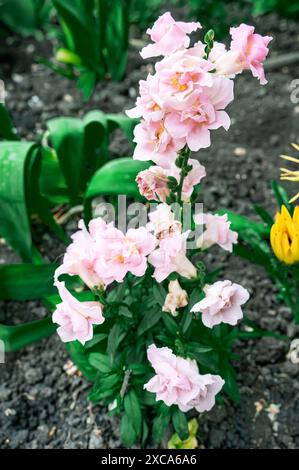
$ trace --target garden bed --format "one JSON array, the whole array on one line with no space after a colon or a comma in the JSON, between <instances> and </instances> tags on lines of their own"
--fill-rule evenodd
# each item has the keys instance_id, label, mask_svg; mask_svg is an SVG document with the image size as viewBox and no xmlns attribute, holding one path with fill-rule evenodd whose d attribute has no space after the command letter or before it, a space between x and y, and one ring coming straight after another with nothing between
<instances>
[{"instance_id":1,"label":"garden bed","mask_svg":"<svg viewBox=\"0 0 299 470\"><path fill-rule=\"evenodd\" d=\"M118 424L115 419L109 417L105 408L90 405L86 398L90 385L69 367L67 351L56 335L49 339L6 357L6 365L1 365L0 402L0 448L7 448L110 448L119 447ZM253 215L252 203L260 204L273 213L276 209L269 182L279 174L279 153L286 153L291 142L299 140L299 104L292 103L290 97L290 84L296 77L297 65L291 65L268 73L268 87L260 87L257 81L248 79L245 74L236 80L235 94L238 98L230 108L233 122L229 133L219 131L213 135L213 147L197 154L210 177L203 190L204 202L211 212L222 207L247 215ZM240 349L240 361L236 363L241 395L241 405L232 405L226 398L224 406L217 406L209 413L199 417L199 445L210 448L299 448L299 367L286 359L289 343L266 338L254 342L244 343ZM88 110L97 108L107 112L121 112L133 106L137 91L138 80L146 75L151 66L143 64L136 48L131 48L127 77L120 83L100 83L90 103L83 105L73 83L34 63L35 54L43 55L49 52L49 44L30 40L22 41L9 38L5 56L4 78L8 94L6 103L21 136L30 139L35 137L50 117L66 115L81 116ZM212 267L217 257L217 264L225 264L225 277L238 282L250 291L251 299L245 307L245 313L262 327L286 334L292 339L299 336L299 328L294 326L291 313L277 301L275 288L262 270L217 250L211 250L206 258ZM296 23L272 15L258 20L259 33L273 35L272 56L298 50L299 32ZM0 302L0 321L6 323L35 319L46 315L46 310L38 302ZM64 249L58 241L39 228L35 241L49 261L58 260ZM111 146L111 156L126 156L130 150L125 138L116 131ZM18 261L6 245L0 244L0 263ZM73 232L76 221L72 220L67 227Z\"/></svg>"}]
</instances>

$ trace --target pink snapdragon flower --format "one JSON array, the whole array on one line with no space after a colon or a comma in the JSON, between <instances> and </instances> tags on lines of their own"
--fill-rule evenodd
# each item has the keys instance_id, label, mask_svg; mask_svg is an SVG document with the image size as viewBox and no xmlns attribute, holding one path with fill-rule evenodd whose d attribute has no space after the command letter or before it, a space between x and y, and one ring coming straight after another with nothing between
<instances>
[{"instance_id":1,"label":"pink snapdragon flower","mask_svg":"<svg viewBox=\"0 0 299 470\"><path fill-rule=\"evenodd\" d=\"M62 302L57 305L52 317L53 322L59 325L57 332L63 342L67 342L77 340L83 345L93 337L93 325L101 325L105 320L102 313L102 306L99 302L91 301L80 302L74 297L70 293L66 288L64 282L57 281L55 284L58 289Z\"/></svg>"},{"instance_id":2,"label":"pink snapdragon flower","mask_svg":"<svg viewBox=\"0 0 299 470\"><path fill-rule=\"evenodd\" d=\"M165 202L170 193L170 189L168 187L168 178L171 176L175 178L179 183L180 177L180 169L174 164L167 170L157 166L152 166L146 170L141 171L137 176L136 179L141 196L142 194L146 199ZM189 159L188 164L192 166L192 170L187 175L184 179L182 190L182 199L185 203L189 201L194 189L195 185L199 184L201 180L206 174L205 168L195 159Z\"/></svg>"},{"instance_id":3,"label":"pink snapdragon flower","mask_svg":"<svg viewBox=\"0 0 299 470\"><path fill-rule=\"evenodd\" d=\"M228 130L230 123L230 119L228 115L224 110L227 105L233 100L233 81L225 77L215 76L213 79L213 87L204 87L201 92L197 92L196 98L193 102L192 105L179 113L175 112L167 114L165 118L165 128L173 139L185 139L188 146L192 151L197 151L202 148L206 148L210 146L211 142L210 137L210 130L217 129L221 127Z\"/></svg>"},{"instance_id":4,"label":"pink snapdragon flower","mask_svg":"<svg viewBox=\"0 0 299 470\"><path fill-rule=\"evenodd\" d=\"M241 307L249 298L249 292L241 286L228 280L223 281L218 281L211 285L206 285L203 290L205 294L205 298L198 302L192 307L191 312L202 312L202 322L206 327L210 328L221 323L226 323L232 325L236 325L238 320L243 317L243 313Z\"/></svg>"},{"instance_id":5,"label":"pink snapdragon flower","mask_svg":"<svg viewBox=\"0 0 299 470\"><path fill-rule=\"evenodd\" d=\"M91 289L95 287L99 287L103 285L103 281L95 271L94 266L96 255L96 248L94 234L91 235L85 226L83 220L80 220L78 225L79 230L72 235L72 243L68 246L63 259L63 263L55 272L55 279L56 281L61 274L78 275L87 286ZM101 227L101 231L105 230L107 226L105 222L101 219L93 219L89 225L89 229L99 224Z\"/></svg>"},{"instance_id":6,"label":"pink snapdragon flower","mask_svg":"<svg viewBox=\"0 0 299 470\"><path fill-rule=\"evenodd\" d=\"M223 249L227 251L232 252L233 244L236 244L238 239L238 233L230 229L231 222L228 219L227 214L222 215L214 214L199 214L198 216L194 215L194 221L198 224L204 224L206 229L204 231L197 241L197 246L203 250L208 248L215 244L219 245Z\"/></svg>"},{"instance_id":7,"label":"pink snapdragon flower","mask_svg":"<svg viewBox=\"0 0 299 470\"><path fill-rule=\"evenodd\" d=\"M147 231L145 227L140 227L136 229L129 229L126 234L122 232L114 227L109 227L103 233L98 245L98 255L95 264L95 270L99 276L104 279L106 286L114 281L122 282L126 274L130 272L136 276L143 276L147 267L147 257L154 249L156 245L156 238Z\"/></svg>"},{"instance_id":8,"label":"pink snapdragon flower","mask_svg":"<svg viewBox=\"0 0 299 470\"><path fill-rule=\"evenodd\" d=\"M165 202L170 193L170 189L168 187L168 182L169 172L161 167L157 166L151 166L151 167L138 173L136 180L139 190L140 194L148 200L153 200L158 201Z\"/></svg>"},{"instance_id":9,"label":"pink snapdragon flower","mask_svg":"<svg viewBox=\"0 0 299 470\"><path fill-rule=\"evenodd\" d=\"M144 385L144 388L150 392L155 393L157 401L161 400L168 406L177 405L181 411L187 411L195 407L199 412L208 411L215 405L215 396L221 389L224 383L223 379L219 376L209 374L201 375L198 370L197 364L194 360L182 358L174 355L170 348L164 347L158 348L153 344L148 347L147 353L148 359L154 369L156 374L149 382Z\"/></svg>"},{"instance_id":10,"label":"pink snapdragon flower","mask_svg":"<svg viewBox=\"0 0 299 470\"><path fill-rule=\"evenodd\" d=\"M186 241L189 235L189 231L182 233L177 233L171 236L163 238L160 242L159 247L149 255L148 259L149 263L153 265L155 269L153 276L156 280L159 283L166 279L172 272L176 272L182 276L190 279L196 277L196 269L186 255Z\"/></svg>"},{"instance_id":11,"label":"pink snapdragon flower","mask_svg":"<svg viewBox=\"0 0 299 470\"><path fill-rule=\"evenodd\" d=\"M149 221L150 221L147 225L147 230L154 233L155 237L160 240L176 234L180 234L182 227L179 221L175 220L175 216L171 208L168 204L164 203L158 205L154 211L149 212Z\"/></svg>"},{"instance_id":12,"label":"pink snapdragon flower","mask_svg":"<svg viewBox=\"0 0 299 470\"><path fill-rule=\"evenodd\" d=\"M149 74L146 80L140 80L139 85L139 92L140 96L138 96L136 102L136 106L131 109L126 111L127 115L132 118L139 118L143 117L147 121L152 121L156 122L162 120L165 112L163 108L163 100L159 93L159 79L157 74L153 75Z\"/></svg>"},{"instance_id":13,"label":"pink snapdragon flower","mask_svg":"<svg viewBox=\"0 0 299 470\"><path fill-rule=\"evenodd\" d=\"M243 23L239 26L230 28L230 33L232 38L231 45L231 51L238 54L238 60L244 69L250 69L254 77L257 77L262 85L266 84L267 82L264 71L263 64L269 52L268 45L273 38L269 36L263 36L254 33L255 29L254 27Z\"/></svg>"},{"instance_id":14,"label":"pink snapdragon flower","mask_svg":"<svg viewBox=\"0 0 299 470\"><path fill-rule=\"evenodd\" d=\"M227 50L225 44L221 43L215 41L212 49L209 55L209 61L212 63L215 70L215 74L233 78L238 74L242 72L244 68L242 64L239 60L239 54L237 51Z\"/></svg>"},{"instance_id":15,"label":"pink snapdragon flower","mask_svg":"<svg viewBox=\"0 0 299 470\"><path fill-rule=\"evenodd\" d=\"M173 53L179 49L188 47L190 43L190 39L187 35L202 27L199 22L176 22L173 18L170 12L166 12L156 20L152 28L147 30L147 34L149 34L154 44L149 44L143 48L140 54L144 59L161 55L168 55Z\"/></svg>"},{"instance_id":16,"label":"pink snapdragon flower","mask_svg":"<svg viewBox=\"0 0 299 470\"><path fill-rule=\"evenodd\" d=\"M163 121L154 122L154 121L147 122L142 120L141 123L136 126L134 130L134 141L137 144L134 151L133 158L137 160L147 161L151 160L158 165L164 168L170 168L168 167L176 161L178 151L184 147L186 140L183 138L173 138L165 127Z\"/></svg>"},{"instance_id":17,"label":"pink snapdragon flower","mask_svg":"<svg viewBox=\"0 0 299 470\"><path fill-rule=\"evenodd\" d=\"M157 91L165 109L170 111L175 110L182 110L191 105L194 100L194 93L204 87L210 87L213 83L213 76L210 72L213 68L213 64L201 57L198 52L198 46L192 48L183 50L166 57L161 61L156 64L156 69L158 80Z\"/></svg>"}]
</instances>

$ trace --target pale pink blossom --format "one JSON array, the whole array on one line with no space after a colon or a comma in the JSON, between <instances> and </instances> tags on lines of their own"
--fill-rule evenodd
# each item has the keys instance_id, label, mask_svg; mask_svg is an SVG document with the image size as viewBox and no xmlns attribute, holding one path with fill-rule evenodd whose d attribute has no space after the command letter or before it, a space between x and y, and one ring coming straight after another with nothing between
<instances>
[{"instance_id":1,"label":"pale pink blossom","mask_svg":"<svg viewBox=\"0 0 299 470\"><path fill-rule=\"evenodd\" d=\"M139 92L140 96L137 98L135 107L131 109L126 111L127 115L132 118L143 118L147 121L160 121L163 119L165 111L162 108L163 97L159 95L159 79L157 74L153 75L149 74L146 80L140 80L139 85Z\"/></svg>"},{"instance_id":2,"label":"pale pink blossom","mask_svg":"<svg viewBox=\"0 0 299 470\"><path fill-rule=\"evenodd\" d=\"M168 287L168 293L165 299L164 306L163 304L162 311L171 313L174 317L178 315L177 309L184 307L188 304L188 295L186 291L181 287L178 280L174 280L169 282Z\"/></svg>"},{"instance_id":3,"label":"pale pink blossom","mask_svg":"<svg viewBox=\"0 0 299 470\"><path fill-rule=\"evenodd\" d=\"M173 53L179 49L188 47L190 43L190 39L187 35L202 27L199 22L176 22L173 18L170 12L166 12L156 20L152 28L147 30L147 34L149 34L153 43L146 46L142 49L141 54L143 58L155 57L161 55L168 55Z\"/></svg>"},{"instance_id":4,"label":"pale pink blossom","mask_svg":"<svg viewBox=\"0 0 299 470\"><path fill-rule=\"evenodd\" d=\"M159 283L166 279L173 271L189 279L196 277L196 269L186 255L186 241L190 232L188 230L187 232L174 234L161 240L158 248L149 255L148 262L154 266L155 270L153 275L157 282Z\"/></svg>"},{"instance_id":5,"label":"pale pink blossom","mask_svg":"<svg viewBox=\"0 0 299 470\"><path fill-rule=\"evenodd\" d=\"M149 360L156 374L143 387L150 392L155 393L157 401L161 400L168 406L177 405L181 411L187 411L195 407L199 412L208 411L212 408L215 403L215 396L221 389L224 383L220 376L208 374L202 375L198 372L198 367L195 361L190 359L186 359L174 355L170 348L164 347L158 348L153 344L148 347L147 354Z\"/></svg>"},{"instance_id":6,"label":"pale pink blossom","mask_svg":"<svg viewBox=\"0 0 299 470\"><path fill-rule=\"evenodd\" d=\"M240 285L227 280L223 281L218 281L211 285L206 285L203 290L205 295L204 299L201 300L192 307L191 312L202 312L202 321L205 326L210 328L221 323L226 323L232 325L236 325L238 321L243 317L243 313L241 307L249 298L249 292Z\"/></svg>"},{"instance_id":7,"label":"pale pink blossom","mask_svg":"<svg viewBox=\"0 0 299 470\"><path fill-rule=\"evenodd\" d=\"M147 231L145 227L140 227L136 229L129 229L126 234L122 232L114 227L109 227L104 232L99 241L98 248L98 255L95 264L95 270L99 276L103 279L106 285L112 283L113 281L122 282L126 274L129 272L139 277L144 275L147 267L147 255L154 250L156 243L156 238Z\"/></svg>"},{"instance_id":8,"label":"pale pink blossom","mask_svg":"<svg viewBox=\"0 0 299 470\"><path fill-rule=\"evenodd\" d=\"M149 221L150 221L147 225L147 230L154 233L155 237L158 239L162 239L174 234L181 233L181 224L179 221L175 220L175 216L171 208L168 204L164 203L158 205L154 211L149 212Z\"/></svg>"},{"instance_id":9,"label":"pale pink blossom","mask_svg":"<svg viewBox=\"0 0 299 470\"><path fill-rule=\"evenodd\" d=\"M185 139L188 146L192 151L198 151L199 149L209 147L211 143L210 138L210 130L217 129L221 127L228 130L230 123L230 119L228 115L224 110L227 105L233 100L233 81L226 77L218 76L213 76L213 87L203 87L201 91L196 92L196 97L191 106L180 112L172 112L167 114L164 121L166 130L175 139Z\"/></svg>"},{"instance_id":10,"label":"pale pink blossom","mask_svg":"<svg viewBox=\"0 0 299 470\"><path fill-rule=\"evenodd\" d=\"M242 64L239 60L239 53L231 50L227 51L226 46L222 43L214 42L213 48L210 52L209 57L209 61L213 63L213 66L215 70L215 74L229 77L234 78L236 74L238 74L242 72L244 68Z\"/></svg>"},{"instance_id":11,"label":"pale pink blossom","mask_svg":"<svg viewBox=\"0 0 299 470\"><path fill-rule=\"evenodd\" d=\"M183 110L190 106L194 100L194 93L204 87L210 87L213 83L213 76L210 72L213 68L213 64L198 55L198 46L188 49L184 49L164 58L164 59L156 64L157 79L157 90L164 108L169 111L176 110Z\"/></svg>"},{"instance_id":12,"label":"pale pink blossom","mask_svg":"<svg viewBox=\"0 0 299 470\"><path fill-rule=\"evenodd\" d=\"M168 170L158 166L152 166L146 170L141 171L136 178L140 194L147 198L145 199L165 202L170 193L170 190L168 186L168 177L175 177L179 184L181 170L173 163ZM206 172L204 166L194 159L189 159L188 163L192 168L184 179L182 190L182 199L185 203L189 201L195 186L206 176Z\"/></svg>"},{"instance_id":13,"label":"pale pink blossom","mask_svg":"<svg viewBox=\"0 0 299 470\"><path fill-rule=\"evenodd\" d=\"M238 54L238 60L244 69L250 69L254 77L257 77L262 85L267 83L264 72L263 64L269 52L268 45L273 38L269 36L263 36L254 33L255 29L254 27L243 23L239 26L230 28L230 33L232 38L231 47L231 51Z\"/></svg>"},{"instance_id":14,"label":"pale pink blossom","mask_svg":"<svg viewBox=\"0 0 299 470\"><path fill-rule=\"evenodd\" d=\"M151 160L158 165L164 168L170 168L168 167L176 161L178 151L184 147L186 140L183 138L172 138L172 137L165 127L163 121L156 122L152 121L148 122L142 120L141 123L136 126L134 130L134 141L137 144L134 151L133 158L137 160L147 161Z\"/></svg>"},{"instance_id":15,"label":"pale pink blossom","mask_svg":"<svg viewBox=\"0 0 299 470\"><path fill-rule=\"evenodd\" d=\"M96 247L94 238L91 235L86 228L82 219L79 223L79 230L72 235L72 243L68 246L63 259L63 264L55 271L55 279L56 281L61 274L78 275L89 288L102 287L103 281L94 270L94 265L96 257ZM103 232L106 228L106 223L101 219L95 219L89 223L89 227L93 227L96 225L100 225Z\"/></svg>"},{"instance_id":16,"label":"pale pink blossom","mask_svg":"<svg viewBox=\"0 0 299 470\"><path fill-rule=\"evenodd\" d=\"M151 166L151 167L138 173L136 180L139 190L140 194L148 200L153 200L158 201L165 202L170 193L170 189L168 187L168 182L169 172L161 167L157 166Z\"/></svg>"},{"instance_id":17,"label":"pale pink blossom","mask_svg":"<svg viewBox=\"0 0 299 470\"><path fill-rule=\"evenodd\" d=\"M63 342L67 342L77 340L83 345L93 337L93 325L101 325L105 320L102 313L102 306L99 302L91 301L80 302L74 297L70 293L66 288L64 282L56 281L55 285L57 286L62 302L57 305L52 317L53 322L59 325L57 332Z\"/></svg>"},{"instance_id":18,"label":"pale pink blossom","mask_svg":"<svg viewBox=\"0 0 299 470\"><path fill-rule=\"evenodd\" d=\"M215 244L219 245L223 249L232 253L233 245L237 243L238 236L237 232L231 230L230 227L231 223L228 219L227 214L222 215L214 214L199 214L198 216L194 216L194 221L198 224L205 224L205 229L202 234L197 241L197 245L199 248L206 249L210 247Z\"/></svg>"}]
</instances>

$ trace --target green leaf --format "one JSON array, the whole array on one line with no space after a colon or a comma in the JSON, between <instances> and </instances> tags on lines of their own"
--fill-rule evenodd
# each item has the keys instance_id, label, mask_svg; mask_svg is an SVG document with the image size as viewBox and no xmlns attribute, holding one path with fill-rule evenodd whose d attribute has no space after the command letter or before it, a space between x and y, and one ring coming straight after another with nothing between
<instances>
[{"instance_id":1,"label":"green leaf","mask_svg":"<svg viewBox=\"0 0 299 470\"><path fill-rule=\"evenodd\" d=\"M77 84L78 88L82 91L84 101L87 101L91 96L95 87L96 83L96 76L95 72L86 69L82 71L81 71L80 75L78 79Z\"/></svg>"},{"instance_id":2,"label":"green leaf","mask_svg":"<svg viewBox=\"0 0 299 470\"><path fill-rule=\"evenodd\" d=\"M232 366L225 360L223 360L220 364L220 371L219 371L221 376L225 381L224 387L223 388L230 398L237 403L241 402L240 401L240 394L236 380L236 373Z\"/></svg>"},{"instance_id":3,"label":"green leaf","mask_svg":"<svg viewBox=\"0 0 299 470\"><path fill-rule=\"evenodd\" d=\"M153 295L155 299L160 307L163 307L167 293L163 286L161 284L155 283L153 285Z\"/></svg>"},{"instance_id":4,"label":"green leaf","mask_svg":"<svg viewBox=\"0 0 299 470\"><path fill-rule=\"evenodd\" d=\"M122 329L120 324L116 323L117 324L114 324L110 331L108 338L107 349L107 354L109 355L113 355L117 351L118 347L126 335L126 332Z\"/></svg>"},{"instance_id":5,"label":"green leaf","mask_svg":"<svg viewBox=\"0 0 299 470\"><path fill-rule=\"evenodd\" d=\"M105 40L107 51L107 62L109 70L114 80L120 80L123 76L125 71L127 59L129 24L129 6L126 2L118 1L111 2L107 11L106 35Z\"/></svg>"},{"instance_id":6,"label":"green leaf","mask_svg":"<svg viewBox=\"0 0 299 470\"><path fill-rule=\"evenodd\" d=\"M126 415L128 414L123 414L120 425L120 437L124 445L129 448L133 445L137 438L135 430L132 424L130 418Z\"/></svg>"},{"instance_id":7,"label":"green leaf","mask_svg":"<svg viewBox=\"0 0 299 470\"><path fill-rule=\"evenodd\" d=\"M169 423L170 419L170 415L164 415L160 414L160 415L156 417L153 421L152 433L153 439L155 442L160 443L162 440L164 436L165 431Z\"/></svg>"},{"instance_id":8,"label":"green leaf","mask_svg":"<svg viewBox=\"0 0 299 470\"><path fill-rule=\"evenodd\" d=\"M31 180L31 176L30 172L32 161L38 157L38 150L36 145L30 142L0 142L0 172L1 176L0 185L0 204L1 208L0 219L0 233L24 261L31 261L33 256L33 248L29 215L28 198L29 196L28 191L30 187Z\"/></svg>"},{"instance_id":9,"label":"green leaf","mask_svg":"<svg viewBox=\"0 0 299 470\"><path fill-rule=\"evenodd\" d=\"M179 328L176 322L171 315L167 313L163 313L162 318L164 325L171 335L176 336L178 331L179 331Z\"/></svg>"},{"instance_id":10,"label":"green leaf","mask_svg":"<svg viewBox=\"0 0 299 470\"><path fill-rule=\"evenodd\" d=\"M95 368L104 374L109 373L110 373L112 369L111 368L110 361L108 356L98 352L93 352L89 354L89 363Z\"/></svg>"},{"instance_id":11,"label":"green leaf","mask_svg":"<svg viewBox=\"0 0 299 470\"><path fill-rule=\"evenodd\" d=\"M39 320L15 326L0 325L0 340L4 341L5 349L6 352L11 352L16 351L24 347L49 336L53 334L56 330L56 325L54 325L50 316Z\"/></svg>"},{"instance_id":12,"label":"green leaf","mask_svg":"<svg viewBox=\"0 0 299 470\"><path fill-rule=\"evenodd\" d=\"M256 212L267 226L268 226L270 229L273 224L274 223L273 218L267 211L260 206L256 204L253 205L254 209Z\"/></svg>"},{"instance_id":13,"label":"green leaf","mask_svg":"<svg viewBox=\"0 0 299 470\"><path fill-rule=\"evenodd\" d=\"M282 205L286 205L285 206L292 216L294 207L292 204L289 204L289 198L284 188L275 180L273 180L272 183L272 189L278 205L280 210Z\"/></svg>"},{"instance_id":14,"label":"green leaf","mask_svg":"<svg viewBox=\"0 0 299 470\"><path fill-rule=\"evenodd\" d=\"M128 393L125 395L124 400L124 409L127 416L128 416L136 434L137 439L141 436L142 422L142 415L141 410L140 403L137 396L135 391L131 388Z\"/></svg>"},{"instance_id":15,"label":"green leaf","mask_svg":"<svg viewBox=\"0 0 299 470\"><path fill-rule=\"evenodd\" d=\"M0 103L0 138L7 140L18 140L18 136L16 134L13 124L7 111L3 103Z\"/></svg>"},{"instance_id":16,"label":"green leaf","mask_svg":"<svg viewBox=\"0 0 299 470\"><path fill-rule=\"evenodd\" d=\"M140 324L137 330L137 336L140 336L157 324L161 318L162 313L160 309L154 309L152 310L148 310L145 312Z\"/></svg>"},{"instance_id":17,"label":"green leaf","mask_svg":"<svg viewBox=\"0 0 299 470\"><path fill-rule=\"evenodd\" d=\"M85 349L87 350L92 348L96 345L103 341L103 340L107 339L108 335L105 333L98 333L100 334L95 334L92 339L85 344Z\"/></svg>"},{"instance_id":18,"label":"green leaf","mask_svg":"<svg viewBox=\"0 0 299 470\"><path fill-rule=\"evenodd\" d=\"M0 292L0 300L16 300L20 301L38 299L55 294L56 290L53 285L53 277L56 265L48 264L39 265L27 264L16 264L12 265L6 265L0 266L0 283L1 287Z\"/></svg>"},{"instance_id":19,"label":"green leaf","mask_svg":"<svg viewBox=\"0 0 299 470\"><path fill-rule=\"evenodd\" d=\"M185 440L189 437L188 422L185 413L184 413L177 408L176 407L172 415L172 421L174 428L176 432L179 436L181 440Z\"/></svg>"},{"instance_id":20,"label":"green leaf","mask_svg":"<svg viewBox=\"0 0 299 470\"><path fill-rule=\"evenodd\" d=\"M72 204L77 204L80 192L80 191L84 189L84 182L83 178L84 172L84 126L82 120L77 118L59 117L47 121L47 125L49 132L49 137L58 157L63 175L67 185L70 199Z\"/></svg>"}]
</instances>

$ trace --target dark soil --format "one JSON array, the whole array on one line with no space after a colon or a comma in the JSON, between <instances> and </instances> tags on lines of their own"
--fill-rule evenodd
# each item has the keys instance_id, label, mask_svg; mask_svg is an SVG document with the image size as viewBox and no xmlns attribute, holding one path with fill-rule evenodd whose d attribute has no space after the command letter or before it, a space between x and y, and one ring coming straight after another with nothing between
<instances>
[{"instance_id":1,"label":"dark soil","mask_svg":"<svg viewBox=\"0 0 299 470\"><path fill-rule=\"evenodd\" d=\"M229 108L233 123L228 133L220 131L214 132L211 149L198 153L198 158L206 167L208 175L203 188L203 197L206 211L214 211L221 207L254 217L252 203L258 203L274 213L276 209L274 199L270 189L270 180L279 176L279 154L288 152L290 143L299 138L299 104L292 103L290 98L291 82L299 76L295 65L268 73L269 85L261 88L257 81L247 75L237 77L235 91L235 103ZM6 365L0 365L1 376L0 391L0 448L112 448L120 446L117 420L109 417L105 408L91 406L87 400L89 385L81 376L67 374L64 368L68 360L68 356L57 335L17 353L6 356ZM264 338L254 342L245 342L236 348L242 359L236 364L241 395L241 404L237 406L225 399L225 404L200 417L199 441L201 446L212 448L299 448L299 366L291 363L286 357L290 343ZM127 77L120 83L104 83L99 85L90 103L82 104L81 98L73 83L54 74L35 62L35 55L49 54L49 44L29 40L25 41L9 38L1 59L7 94L7 105L21 136L34 140L50 117L65 115L80 116L88 110L96 108L109 112L121 112L132 106L137 92L138 79L145 77L150 67L142 62L136 50L131 48ZM286 334L292 339L299 336L299 328L294 326L291 313L276 299L277 291L263 271L215 248L206 256L209 264L224 265L224 276L245 286L251 292L251 298L246 307L246 314L263 327ZM258 32L273 35L272 56L298 50L299 40L298 23L271 15L258 20ZM43 306L36 302L1 302L0 322L15 323L44 316L46 312ZM61 245L47 233L38 230L37 241L52 262L62 251ZM127 155L130 149L124 137L116 131L111 146L111 156ZM3 242L0 246L0 263L16 262L17 258ZM74 230L74 220L67 229Z\"/></svg>"}]
</instances>

